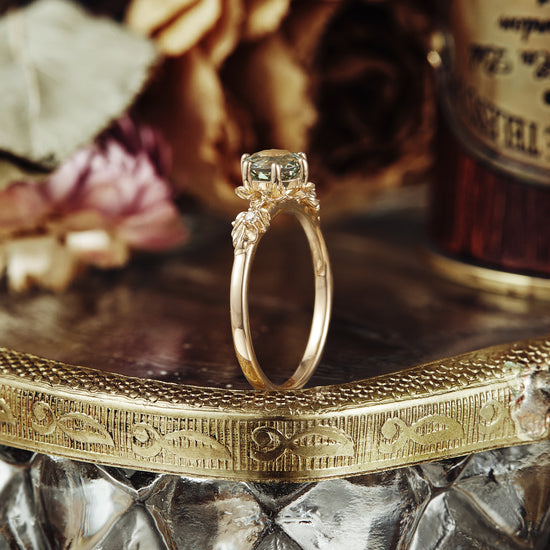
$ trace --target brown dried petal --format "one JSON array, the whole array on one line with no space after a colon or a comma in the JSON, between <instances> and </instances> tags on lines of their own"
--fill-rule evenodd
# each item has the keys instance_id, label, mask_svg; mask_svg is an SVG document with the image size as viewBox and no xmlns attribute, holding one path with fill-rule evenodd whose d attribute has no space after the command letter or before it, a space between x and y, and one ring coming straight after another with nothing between
<instances>
[{"instance_id":1,"label":"brown dried petal","mask_svg":"<svg viewBox=\"0 0 550 550\"><path fill-rule=\"evenodd\" d=\"M128 11L127 20L128 25L135 30L152 34L162 52L168 55L175 56L185 53L200 41L210 29L212 29L222 14L222 0L200 0L189 5L187 1L180 2L182 8L174 13L166 13L167 17L161 21L160 13L156 14L158 1L154 0L134 0ZM147 17L149 13L158 15L156 25L147 25Z\"/></svg>"},{"instance_id":2,"label":"brown dried petal","mask_svg":"<svg viewBox=\"0 0 550 550\"><path fill-rule=\"evenodd\" d=\"M331 209L338 202L345 208L363 208L372 194L382 189L396 186L414 178L422 178L431 161L429 147L433 126L433 111L432 92L421 41L409 28L403 28L395 16L395 5L385 2L342 3L327 26L317 49L315 62L316 82L315 103L319 113L319 121L311 133L310 149L313 173L319 174L326 192L331 186Z\"/></svg>"},{"instance_id":3,"label":"brown dried petal","mask_svg":"<svg viewBox=\"0 0 550 550\"><path fill-rule=\"evenodd\" d=\"M223 6L222 13L215 26L206 36L202 43L203 50L215 66L219 68L225 60L234 50L240 38L242 24L245 16L245 13L242 0L223 0Z\"/></svg>"},{"instance_id":4,"label":"brown dried petal","mask_svg":"<svg viewBox=\"0 0 550 550\"><path fill-rule=\"evenodd\" d=\"M143 34L151 34L159 28L165 25L171 20L194 5L197 0L133 0L126 14L126 22L132 29Z\"/></svg>"},{"instance_id":5,"label":"brown dried petal","mask_svg":"<svg viewBox=\"0 0 550 550\"><path fill-rule=\"evenodd\" d=\"M228 141L232 143L239 142L238 129L228 115L226 101L216 68L199 48L194 48L185 56L172 60L166 65L163 77L144 99L144 113L161 129L173 148L173 167L172 180L177 187L188 189L215 207L220 203L234 204L237 200L227 182L227 174L236 171L232 164L239 164L237 150L226 156L225 152ZM226 183L220 187L216 184L221 178Z\"/></svg>"},{"instance_id":6,"label":"brown dried petal","mask_svg":"<svg viewBox=\"0 0 550 550\"><path fill-rule=\"evenodd\" d=\"M315 122L317 114L312 102L309 90L309 79L305 70L294 58L291 47L277 34L264 40L251 50L235 61L235 63L242 63L246 69L240 79L240 93L246 100L253 112L258 125L266 130L265 141L275 147L298 151L306 149L309 130Z\"/></svg>"},{"instance_id":7,"label":"brown dried petal","mask_svg":"<svg viewBox=\"0 0 550 550\"><path fill-rule=\"evenodd\" d=\"M336 1L332 2L320 2L317 0L303 0L302 2L293 4L291 15L285 23L285 32L292 47L295 56L301 63L307 66L311 66L315 58L318 46L321 39L328 24L335 13L340 7L341 2Z\"/></svg>"},{"instance_id":8,"label":"brown dried petal","mask_svg":"<svg viewBox=\"0 0 550 550\"><path fill-rule=\"evenodd\" d=\"M161 50L168 55L180 55L188 50L200 41L203 37L214 25L221 15L222 11L222 4L221 0L201 0L164 30L157 35L157 42Z\"/></svg>"},{"instance_id":9,"label":"brown dried petal","mask_svg":"<svg viewBox=\"0 0 550 550\"><path fill-rule=\"evenodd\" d=\"M248 0L248 6L247 8L248 16L245 29L245 37L249 39L256 39L274 31L278 28L289 9L290 4L290 0Z\"/></svg>"}]
</instances>

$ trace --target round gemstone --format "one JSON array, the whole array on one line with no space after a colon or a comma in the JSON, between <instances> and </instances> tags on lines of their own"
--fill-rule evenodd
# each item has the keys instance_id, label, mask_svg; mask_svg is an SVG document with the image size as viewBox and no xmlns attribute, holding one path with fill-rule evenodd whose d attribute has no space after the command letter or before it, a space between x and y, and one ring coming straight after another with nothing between
<instances>
[{"instance_id":1,"label":"round gemstone","mask_svg":"<svg viewBox=\"0 0 550 550\"><path fill-rule=\"evenodd\" d=\"M300 155L284 150L270 149L255 153L248 158L251 164L251 177L252 181L269 181L271 178L271 169L273 163L278 164L281 168L281 177L283 185L300 178Z\"/></svg>"}]
</instances>

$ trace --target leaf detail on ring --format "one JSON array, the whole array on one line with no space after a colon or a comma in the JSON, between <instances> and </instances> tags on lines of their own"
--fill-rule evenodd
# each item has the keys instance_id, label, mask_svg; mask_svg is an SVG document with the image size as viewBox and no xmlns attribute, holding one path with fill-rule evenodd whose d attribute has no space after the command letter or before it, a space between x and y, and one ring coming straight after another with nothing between
<instances>
[{"instance_id":1,"label":"leaf detail on ring","mask_svg":"<svg viewBox=\"0 0 550 550\"><path fill-rule=\"evenodd\" d=\"M291 198L295 200L302 205L309 215L315 218L319 219L319 212L320 208L319 201L317 197L314 184L310 182L303 186L289 189L286 193L286 197Z\"/></svg>"},{"instance_id":2,"label":"leaf detail on ring","mask_svg":"<svg viewBox=\"0 0 550 550\"><path fill-rule=\"evenodd\" d=\"M233 223L232 237L233 245L236 251L243 251L249 246L258 241L259 237L265 233L269 227L270 223L270 215L268 210L259 205L253 205L249 210L239 213Z\"/></svg>"}]
</instances>

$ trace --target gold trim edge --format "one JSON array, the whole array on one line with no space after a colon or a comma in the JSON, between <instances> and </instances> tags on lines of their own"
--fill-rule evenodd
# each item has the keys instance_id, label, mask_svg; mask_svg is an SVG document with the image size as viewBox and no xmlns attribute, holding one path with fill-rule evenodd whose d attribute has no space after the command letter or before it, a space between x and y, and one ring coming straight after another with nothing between
<instances>
[{"instance_id":1,"label":"gold trim edge","mask_svg":"<svg viewBox=\"0 0 550 550\"><path fill-rule=\"evenodd\" d=\"M422 365L396 373L347 384L277 392L244 391L202 388L129 377L61 363L6 349L0 349L0 444L85 461L137 469L203 477L266 481L304 481L356 475L549 438L549 405L546 401L550 358L550 339L541 338L484 349Z\"/></svg>"},{"instance_id":2,"label":"gold trim edge","mask_svg":"<svg viewBox=\"0 0 550 550\"><path fill-rule=\"evenodd\" d=\"M550 300L550 278L529 275L494 269L453 258L432 249L425 249L425 255L430 266L444 278L460 285L478 290L525 299Z\"/></svg>"}]
</instances>

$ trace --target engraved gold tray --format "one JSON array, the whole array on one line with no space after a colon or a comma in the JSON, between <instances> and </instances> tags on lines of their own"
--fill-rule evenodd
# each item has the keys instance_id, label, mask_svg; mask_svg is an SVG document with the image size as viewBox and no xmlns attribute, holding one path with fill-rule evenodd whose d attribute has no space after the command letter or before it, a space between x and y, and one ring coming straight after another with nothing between
<instances>
[{"instance_id":1,"label":"engraved gold tray","mask_svg":"<svg viewBox=\"0 0 550 550\"><path fill-rule=\"evenodd\" d=\"M420 241L420 209L386 210L325 231L335 274L335 309L325 355L309 389L283 392L258 392L247 388L232 353L227 297L232 247L223 227L194 248L153 263L145 257L120 274L91 274L65 295L2 296L0 328L5 349L0 350L0 444L87 461L152 471L241 480L316 480L381 470L548 438L546 395L550 341L542 336L550 331L550 305L485 296L437 279L414 248ZM288 362L301 351L300 329L306 331L310 314L308 302L309 260L305 241L297 244L293 230L284 230L265 244L266 254L258 259L257 287L250 290L259 352ZM282 266L292 258L294 270L274 269L273 262ZM491 344L500 344L477 352L460 353ZM279 297L277 301L264 300L266 293ZM411 362L424 365L403 370ZM516 344L502 344L513 339L524 339Z\"/></svg>"},{"instance_id":2,"label":"engraved gold tray","mask_svg":"<svg viewBox=\"0 0 550 550\"><path fill-rule=\"evenodd\" d=\"M535 371L548 368L550 340L538 340L513 346L501 346L424 365L396 374L348 384L283 392L228 391L170 384L108 374L2 349L0 356L0 441L9 445L82 460L148 470L244 480L312 480L363 473L532 441L548 436L544 416L544 429L532 432L522 421L516 402L525 392L525 378Z\"/></svg>"}]
</instances>

